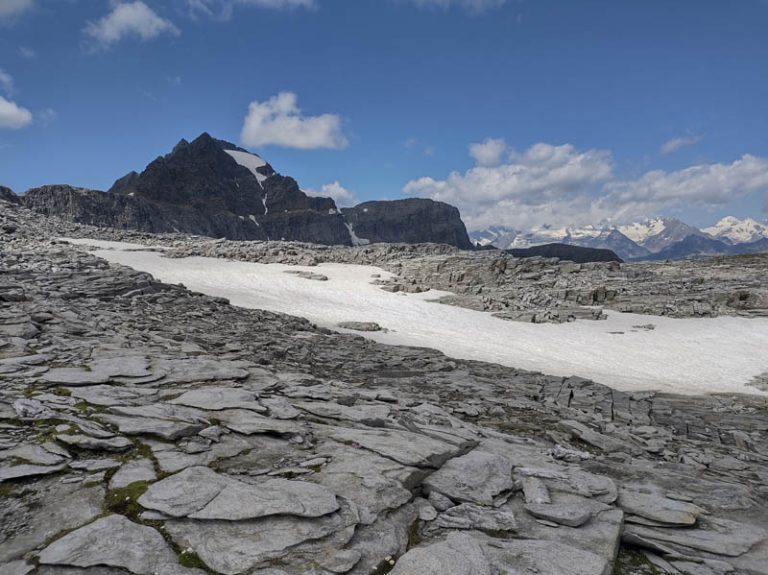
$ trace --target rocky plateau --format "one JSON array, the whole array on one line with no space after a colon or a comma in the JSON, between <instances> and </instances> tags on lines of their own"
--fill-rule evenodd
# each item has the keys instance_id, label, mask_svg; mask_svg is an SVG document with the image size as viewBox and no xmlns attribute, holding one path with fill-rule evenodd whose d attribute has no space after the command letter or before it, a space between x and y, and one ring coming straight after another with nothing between
<instances>
[{"instance_id":1,"label":"rocky plateau","mask_svg":"<svg viewBox=\"0 0 768 575\"><path fill-rule=\"evenodd\" d=\"M201 255L253 261L311 264L326 261L373 263L398 274L381 287L392 290L451 289L456 295L450 303L490 310L515 320L554 321L600 316L600 307L689 317L723 314L767 315L766 257L725 258L693 263L586 264L489 252L463 253L447 245L377 245L346 248L279 242L240 242L98 229L43 216L0 197L0 575L240 574L263 575L534 575L768 574L768 400L758 395L682 396L651 392L624 393L579 377L556 377L484 363L452 359L430 349L389 346L320 328L295 317L233 307L229 302L156 281L151 275L108 263L58 238L64 236L132 241L165 247L170 257Z\"/></svg>"}]
</instances>

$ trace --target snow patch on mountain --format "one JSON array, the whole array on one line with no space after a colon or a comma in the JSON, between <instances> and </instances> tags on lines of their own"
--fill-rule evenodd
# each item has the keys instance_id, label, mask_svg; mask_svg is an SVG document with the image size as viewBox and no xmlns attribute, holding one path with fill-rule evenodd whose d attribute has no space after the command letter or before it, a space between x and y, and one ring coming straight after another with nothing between
<instances>
[{"instance_id":1,"label":"snow patch on mountain","mask_svg":"<svg viewBox=\"0 0 768 575\"><path fill-rule=\"evenodd\" d=\"M618 227L619 231L636 243L641 244L650 238L658 235L664 232L667 226L667 218L658 217L640 222Z\"/></svg>"},{"instance_id":2,"label":"snow patch on mountain","mask_svg":"<svg viewBox=\"0 0 768 575\"><path fill-rule=\"evenodd\" d=\"M733 244L746 243L757 241L763 238L768 238L768 223L761 223L751 218L739 219L733 216L727 216L718 221L715 225L701 230L717 239L726 240Z\"/></svg>"},{"instance_id":3,"label":"snow patch on mountain","mask_svg":"<svg viewBox=\"0 0 768 575\"><path fill-rule=\"evenodd\" d=\"M267 165L267 162L257 155L246 152L235 150L223 150L229 155L240 165L248 169L257 179L260 185L267 179L267 176L259 172L258 169Z\"/></svg>"}]
</instances>

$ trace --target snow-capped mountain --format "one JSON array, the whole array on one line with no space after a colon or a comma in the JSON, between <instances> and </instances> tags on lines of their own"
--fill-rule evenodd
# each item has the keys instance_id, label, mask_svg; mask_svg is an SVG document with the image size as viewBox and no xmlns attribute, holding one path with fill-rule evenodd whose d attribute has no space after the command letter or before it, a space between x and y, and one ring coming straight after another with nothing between
<instances>
[{"instance_id":1,"label":"snow-capped mountain","mask_svg":"<svg viewBox=\"0 0 768 575\"><path fill-rule=\"evenodd\" d=\"M718 221L715 225L701 230L713 237L732 244L736 244L754 242L764 238L768 238L768 222L759 222L751 218L746 218L741 220L733 216L727 216Z\"/></svg>"},{"instance_id":2,"label":"snow-capped mountain","mask_svg":"<svg viewBox=\"0 0 768 575\"><path fill-rule=\"evenodd\" d=\"M550 243L561 243L586 247L609 249L624 259L671 259L718 254L751 253L762 250L762 246L768 242L768 225L749 218L743 220L733 217L723 218L716 224L703 230L673 218L657 217L640 222L619 226L556 227L545 225L535 227L525 233L498 225L469 235L476 245L487 246L491 245L501 249L523 248Z\"/></svg>"}]
</instances>

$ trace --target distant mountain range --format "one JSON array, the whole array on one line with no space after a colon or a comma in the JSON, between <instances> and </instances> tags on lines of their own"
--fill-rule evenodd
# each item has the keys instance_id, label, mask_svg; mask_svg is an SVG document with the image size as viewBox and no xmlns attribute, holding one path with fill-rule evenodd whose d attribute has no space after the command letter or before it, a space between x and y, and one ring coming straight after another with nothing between
<instances>
[{"instance_id":1,"label":"distant mountain range","mask_svg":"<svg viewBox=\"0 0 768 575\"><path fill-rule=\"evenodd\" d=\"M332 198L308 196L293 178L279 174L260 156L204 133L191 142L182 139L169 154L157 158L140 173L133 171L118 179L108 192L63 185L51 185L29 190L17 198L20 203L38 212L83 224L156 233L177 232L237 240L290 240L322 244L357 245L380 242L424 243L429 242L449 244L464 249L473 248L456 207L426 199L408 199L386 202L368 202L352 208L339 209Z\"/></svg>"},{"instance_id":2,"label":"distant mountain range","mask_svg":"<svg viewBox=\"0 0 768 575\"><path fill-rule=\"evenodd\" d=\"M750 218L740 219L729 215L710 227L700 229L673 218L659 217L623 226L587 226L576 228L556 228L548 226L540 226L526 232L499 226L490 227L484 230L470 234L473 244L480 246L493 246L499 249L517 249L557 242L572 245L592 248L609 249L625 260L650 260L681 259L714 255L768 252L768 222L760 222Z\"/></svg>"}]
</instances>

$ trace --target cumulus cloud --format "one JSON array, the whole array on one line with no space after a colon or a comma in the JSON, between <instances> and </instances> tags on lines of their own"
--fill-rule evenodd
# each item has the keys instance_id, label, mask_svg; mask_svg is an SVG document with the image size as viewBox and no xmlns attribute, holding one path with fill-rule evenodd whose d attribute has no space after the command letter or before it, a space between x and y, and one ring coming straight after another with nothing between
<instances>
[{"instance_id":1,"label":"cumulus cloud","mask_svg":"<svg viewBox=\"0 0 768 575\"><path fill-rule=\"evenodd\" d=\"M0 19L9 18L19 15L33 7L35 1L31 0L0 0Z\"/></svg>"},{"instance_id":2,"label":"cumulus cloud","mask_svg":"<svg viewBox=\"0 0 768 575\"><path fill-rule=\"evenodd\" d=\"M600 200L603 205L615 213L617 219L626 219L640 213L684 205L695 205L703 207L712 207L721 206L756 192L768 192L768 159L746 154L729 164L703 164L672 172L666 172L659 170L649 172L635 180L610 182L605 188L606 195Z\"/></svg>"},{"instance_id":3,"label":"cumulus cloud","mask_svg":"<svg viewBox=\"0 0 768 575\"><path fill-rule=\"evenodd\" d=\"M459 207L469 229L476 230L493 225L504 225L519 229L527 229L545 224L561 227L603 222L619 224L658 214L665 210L686 206L716 207L754 193L768 193L768 158L746 155L729 164L703 164L672 172L652 171L632 180L623 180L615 177L611 152L594 149L581 151L569 144L557 146L539 143L522 152L510 151L507 159L495 164L497 146L486 146L487 141L469 149L478 164L464 172L452 172L443 181L426 176L409 182L402 188L406 194L444 201Z\"/></svg>"},{"instance_id":4,"label":"cumulus cloud","mask_svg":"<svg viewBox=\"0 0 768 575\"><path fill-rule=\"evenodd\" d=\"M28 110L20 106L14 102L0 96L0 128L19 129L24 127L31 123L33 118L32 113Z\"/></svg>"},{"instance_id":5,"label":"cumulus cloud","mask_svg":"<svg viewBox=\"0 0 768 575\"><path fill-rule=\"evenodd\" d=\"M660 149L660 153L665 155L673 153L683 147L693 145L699 142L702 138L699 136L693 136L691 137L683 137L671 139L663 143Z\"/></svg>"},{"instance_id":6,"label":"cumulus cloud","mask_svg":"<svg viewBox=\"0 0 768 575\"><path fill-rule=\"evenodd\" d=\"M290 92L282 92L264 102L255 101L250 104L241 133L241 139L244 144L251 147L270 145L299 149L338 149L346 147L348 142L341 129L341 118L334 114L324 114L317 116L304 116L297 104L297 94Z\"/></svg>"},{"instance_id":7,"label":"cumulus cloud","mask_svg":"<svg viewBox=\"0 0 768 575\"><path fill-rule=\"evenodd\" d=\"M317 5L315 0L187 0L187 4L190 10L194 14L200 13L207 16L228 19L231 17L233 11L236 6L251 6L259 8L278 10L284 9L307 8L313 8Z\"/></svg>"},{"instance_id":8,"label":"cumulus cloud","mask_svg":"<svg viewBox=\"0 0 768 575\"><path fill-rule=\"evenodd\" d=\"M469 153L479 166L495 166L501 163L503 154L509 149L506 143L503 139L488 138L481 143L474 143L469 145Z\"/></svg>"},{"instance_id":9,"label":"cumulus cloud","mask_svg":"<svg viewBox=\"0 0 768 575\"><path fill-rule=\"evenodd\" d=\"M463 8L471 12L478 13L500 8L507 4L509 0L403 0L422 8L436 8L447 9L451 7L456 6Z\"/></svg>"},{"instance_id":10,"label":"cumulus cloud","mask_svg":"<svg viewBox=\"0 0 768 575\"><path fill-rule=\"evenodd\" d=\"M348 207L359 203L357 198L354 193L348 190L341 185L339 181L335 181L331 183L323 185L319 191L313 190L304 190L307 195L318 197L331 197L339 207Z\"/></svg>"},{"instance_id":11,"label":"cumulus cloud","mask_svg":"<svg viewBox=\"0 0 768 575\"><path fill-rule=\"evenodd\" d=\"M83 32L95 40L103 47L108 47L128 37L135 37L144 41L152 39L164 34L179 35L180 31L172 22L160 16L142 1L138 0L131 2L119 2L114 5L110 13L96 22L88 22Z\"/></svg>"}]
</instances>

